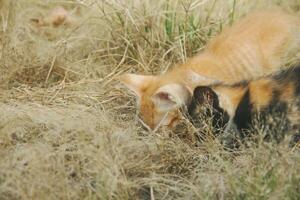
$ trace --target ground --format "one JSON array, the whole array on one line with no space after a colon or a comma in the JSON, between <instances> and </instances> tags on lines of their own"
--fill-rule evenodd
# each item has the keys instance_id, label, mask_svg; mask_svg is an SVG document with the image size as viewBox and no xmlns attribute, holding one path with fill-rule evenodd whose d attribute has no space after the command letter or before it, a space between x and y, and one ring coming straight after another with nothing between
<instances>
[{"instance_id":1,"label":"ground","mask_svg":"<svg viewBox=\"0 0 300 200\"><path fill-rule=\"evenodd\" d=\"M60 0L51 1L37 0L0 0L0 171L0 199L171 199L300 199L300 154L298 150L289 148L287 140L279 144L261 141L251 142L245 147L234 152L224 149L218 141L207 136L203 142L195 141L191 129L177 134L171 131L148 132L137 120L134 96L121 86L115 78L126 71L146 74L160 74L173 67L175 63L181 63L205 47L206 42L220 32L223 28L251 11L277 6L282 7L290 12L300 13L300 4L299 0L150 0L139 1L135 0L88 0L84 1Z\"/></svg>"}]
</instances>

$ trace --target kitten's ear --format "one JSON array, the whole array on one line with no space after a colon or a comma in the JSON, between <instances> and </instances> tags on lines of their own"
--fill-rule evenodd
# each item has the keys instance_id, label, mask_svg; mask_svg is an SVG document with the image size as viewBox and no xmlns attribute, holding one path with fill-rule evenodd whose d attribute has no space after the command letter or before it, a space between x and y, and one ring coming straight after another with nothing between
<instances>
[{"instance_id":1,"label":"kitten's ear","mask_svg":"<svg viewBox=\"0 0 300 200\"><path fill-rule=\"evenodd\" d=\"M190 69L189 69L184 72L184 77L187 82L188 87L193 88L191 89L198 87L196 86L207 85L211 85L219 82L218 80L214 79L214 78L199 74Z\"/></svg>"},{"instance_id":2,"label":"kitten's ear","mask_svg":"<svg viewBox=\"0 0 300 200\"><path fill-rule=\"evenodd\" d=\"M159 88L152 97L152 100L160 112L161 111L168 111L176 109L189 103L191 97L190 93L186 87L180 84L168 84Z\"/></svg>"},{"instance_id":3,"label":"kitten's ear","mask_svg":"<svg viewBox=\"0 0 300 200\"><path fill-rule=\"evenodd\" d=\"M219 103L218 95L216 93L212 88L205 86L200 86L196 87L193 93L193 100L197 102L197 104L202 105L206 105L217 106Z\"/></svg>"},{"instance_id":4,"label":"kitten's ear","mask_svg":"<svg viewBox=\"0 0 300 200\"><path fill-rule=\"evenodd\" d=\"M119 81L121 82L128 88L135 93L136 96L140 97L142 94L142 92L143 88L144 88L150 84L150 83L154 78L154 76L150 76L131 74L125 74L118 77Z\"/></svg>"}]
</instances>

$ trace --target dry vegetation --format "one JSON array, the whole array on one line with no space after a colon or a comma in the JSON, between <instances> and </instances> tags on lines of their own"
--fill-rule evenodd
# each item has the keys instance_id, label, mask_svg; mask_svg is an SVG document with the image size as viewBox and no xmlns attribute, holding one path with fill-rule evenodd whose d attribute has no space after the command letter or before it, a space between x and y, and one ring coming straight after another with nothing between
<instances>
[{"instance_id":1,"label":"dry vegetation","mask_svg":"<svg viewBox=\"0 0 300 200\"><path fill-rule=\"evenodd\" d=\"M270 143L259 142L249 148L241 148L237 153L224 150L217 140L205 138L205 142L196 141L193 137L192 130L176 133L161 130L154 133L144 130L136 118L134 98L113 79L124 72L137 72L145 74L159 74L169 69L174 63L183 62L202 48L208 40L222 30L222 28L250 11L278 5L292 12L300 12L300 0L140 0L86 0L81 1L61 0L0 0L0 176L0 199L176 199L300 199L300 155L298 150L288 148L287 141L277 145ZM56 6L63 6L68 12L67 23L51 25L49 14ZM49 23L40 23L42 19Z\"/></svg>"}]
</instances>

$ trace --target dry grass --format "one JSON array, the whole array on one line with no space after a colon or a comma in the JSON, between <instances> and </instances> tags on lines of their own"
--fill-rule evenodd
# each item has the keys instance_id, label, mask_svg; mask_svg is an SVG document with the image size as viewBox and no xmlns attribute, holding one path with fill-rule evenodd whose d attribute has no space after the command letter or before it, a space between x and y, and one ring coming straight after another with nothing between
<instances>
[{"instance_id":1,"label":"dry grass","mask_svg":"<svg viewBox=\"0 0 300 200\"><path fill-rule=\"evenodd\" d=\"M137 72L145 74L159 74L169 69L175 63L181 62L201 49L209 39L218 33L222 28L250 11L278 5L294 12L299 12L300 4L299 0L173 0L146 0L142 1L134 0L88 0L84 1L58 0L0 0L0 130L0 199L176 199L300 199L300 153L287 147L286 143L275 145L263 142L235 153L230 153L222 149L217 140L210 140L195 145L191 129L184 134L175 134L169 131L146 132L136 120L134 98L118 86L113 77L125 72ZM58 26L37 26L34 19L41 19L57 6L62 6L70 12L72 23Z\"/></svg>"}]
</instances>

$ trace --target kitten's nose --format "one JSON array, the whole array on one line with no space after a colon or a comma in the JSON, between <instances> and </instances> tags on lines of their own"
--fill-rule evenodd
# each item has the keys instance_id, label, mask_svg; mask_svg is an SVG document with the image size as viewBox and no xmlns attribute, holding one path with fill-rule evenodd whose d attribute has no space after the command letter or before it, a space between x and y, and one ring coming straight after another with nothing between
<instances>
[{"instance_id":1,"label":"kitten's nose","mask_svg":"<svg viewBox=\"0 0 300 200\"><path fill-rule=\"evenodd\" d=\"M142 123L142 128L145 130L150 131L154 130L155 126L150 124L149 125L145 122L143 120L140 116L138 116L138 120L141 125Z\"/></svg>"}]
</instances>

